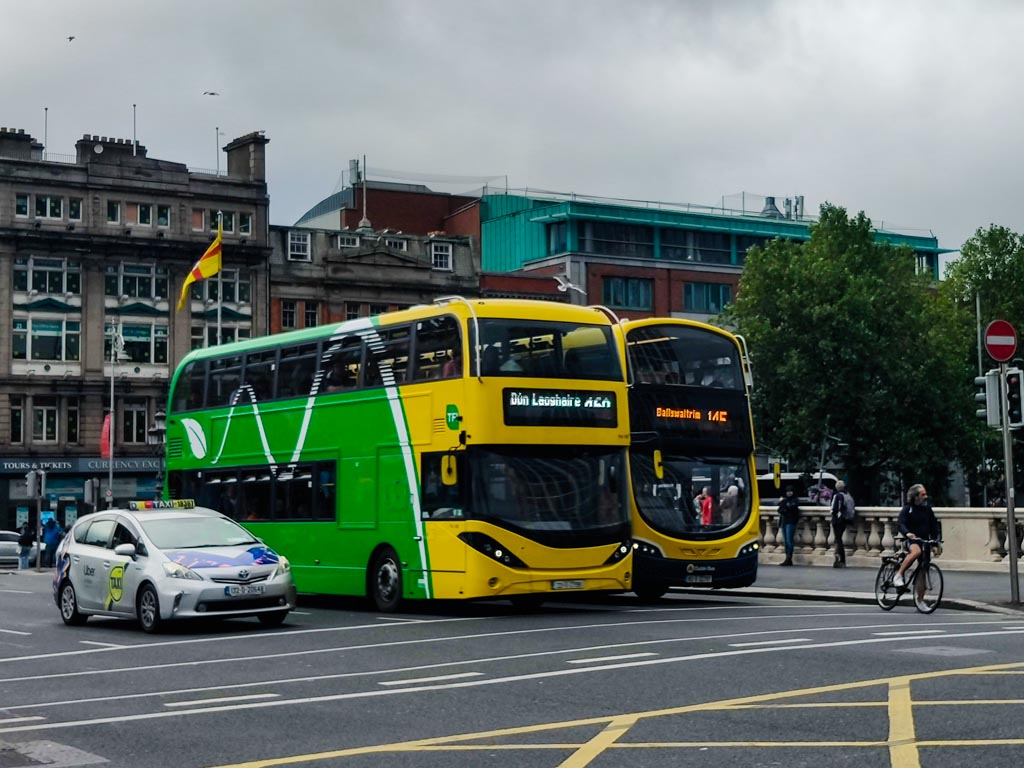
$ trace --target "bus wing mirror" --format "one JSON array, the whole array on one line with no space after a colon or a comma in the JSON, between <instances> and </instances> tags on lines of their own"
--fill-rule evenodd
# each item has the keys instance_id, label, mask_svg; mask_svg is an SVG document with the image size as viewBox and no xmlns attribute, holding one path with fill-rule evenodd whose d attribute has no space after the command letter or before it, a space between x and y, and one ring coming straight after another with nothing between
<instances>
[{"instance_id":1,"label":"bus wing mirror","mask_svg":"<svg viewBox=\"0 0 1024 768\"><path fill-rule=\"evenodd\" d=\"M456 455L448 453L442 459L442 471L441 473L443 486L453 486L457 484L458 478Z\"/></svg>"},{"instance_id":2,"label":"bus wing mirror","mask_svg":"<svg viewBox=\"0 0 1024 768\"><path fill-rule=\"evenodd\" d=\"M660 480L664 478L664 470L661 449L656 449L653 454L653 467L656 478Z\"/></svg>"}]
</instances>

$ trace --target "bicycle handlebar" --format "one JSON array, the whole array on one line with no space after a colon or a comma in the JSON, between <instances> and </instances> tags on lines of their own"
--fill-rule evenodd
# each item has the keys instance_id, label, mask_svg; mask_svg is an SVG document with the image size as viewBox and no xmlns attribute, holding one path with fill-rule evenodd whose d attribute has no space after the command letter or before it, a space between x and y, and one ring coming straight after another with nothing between
<instances>
[{"instance_id":1,"label":"bicycle handlebar","mask_svg":"<svg viewBox=\"0 0 1024 768\"><path fill-rule=\"evenodd\" d=\"M944 541L941 539L924 539L917 537L913 538L901 535L893 538L898 541L916 542L925 545L941 545Z\"/></svg>"}]
</instances>

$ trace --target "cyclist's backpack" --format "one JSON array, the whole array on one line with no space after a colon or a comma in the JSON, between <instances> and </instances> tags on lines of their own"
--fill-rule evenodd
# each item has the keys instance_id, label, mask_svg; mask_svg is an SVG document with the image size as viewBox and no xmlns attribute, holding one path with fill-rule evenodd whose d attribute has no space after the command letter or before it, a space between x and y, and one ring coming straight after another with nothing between
<instances>
[{"instance_id":1,"label":"cyclist's backpack","mask_svg":"<svg viewBox=\"0 0 1024 768\"><path fill-rule=\"evenodd\" d=\"M855 520L856 512L854 501L851 494L847 493L844 496L844 508L842 512L843 518L846 522L851 522Z\"/></svg>"}]
</instances>

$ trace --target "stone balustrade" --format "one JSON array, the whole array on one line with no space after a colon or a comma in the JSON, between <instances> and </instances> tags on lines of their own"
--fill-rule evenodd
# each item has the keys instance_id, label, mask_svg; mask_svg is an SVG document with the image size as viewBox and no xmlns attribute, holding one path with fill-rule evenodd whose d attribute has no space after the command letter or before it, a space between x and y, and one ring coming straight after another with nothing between
<instances>
[{"instance_id":1,"label":"stone balustrade","mask_svg":"<svg viewBox=\"0 0 1024 768\"><path fill-rule=\"evenodd\" d=\"M949 507L934 510L942 526L943 552L936 560L945 569L1008 572L1006 508L983 508ZM876 566L881 556L894 551L899 509L890 507L858 507L856 520L847 527L843 536L847 565ZM834 560L834 535L829 508L821 506L803 506L797 527L794 562L798 564L831 566ZM761 506L761 564L779 563L784 559L783 539L776 507ZM1018 521L1018 542L1021 525Z\"/></svg>"}]
</instances>

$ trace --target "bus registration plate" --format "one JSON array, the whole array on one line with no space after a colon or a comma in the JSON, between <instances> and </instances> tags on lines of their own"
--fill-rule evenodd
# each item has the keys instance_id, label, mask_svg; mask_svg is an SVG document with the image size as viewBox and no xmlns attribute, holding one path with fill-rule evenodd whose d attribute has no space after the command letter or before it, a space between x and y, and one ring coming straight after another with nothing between
<instances>
[{"instance_id":1,"label":"bus registration plate","mask_svg":"<svg viewBox=\"0 0 1024 768\"><path fill-rule=\"evenodd\" d=\"M684 578L686 583L712 583L712 575L688 575Z\"/></svg>"},{"instance_id":2,"label":"bus registration plate","mask_svg":"<svg viewBox=\"0 0 1024 768\"><path fill-rule=\"evenodd\" d=\"M583 589L585 585L584 580L554 580L552 583L552 590L570 590Z\"/></svg>"},{"instance_id":3,"label":"bus registration plate","mask_svg":"<svg viewBox=\"0 0 1024 768\"><path fill-rule=\"evenodd\" d=\"M265 585L259 584L257 585L233 585L225 587L225 594L229 596L237 596L260 595L265 593Z\"/></svg>"}]
</instances>

